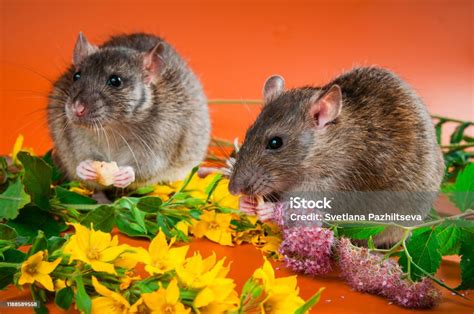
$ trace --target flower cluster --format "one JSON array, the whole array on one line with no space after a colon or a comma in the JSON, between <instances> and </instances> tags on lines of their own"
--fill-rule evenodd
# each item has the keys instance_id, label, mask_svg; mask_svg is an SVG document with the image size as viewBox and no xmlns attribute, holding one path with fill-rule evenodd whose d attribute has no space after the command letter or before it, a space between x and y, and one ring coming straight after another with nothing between
<instances>
[{"instance_id":1,"label":"flower cluster","mask_svg":"<svg viewBox=\"0 0 474 314\"><path fill-rule=\"evenodd\" d=\"M331 269L331 257L334 238L333 232L329 229L317 227L304 227L302 228L288 228L283 231L283 235L284 239L280 247L280 252L284 257L284 262L286 266L296 272L314 276L328 273Z\"/></svg>"},{"instance_id":2,"label":"flower cluster","mask_svg":"<svg viewBox=\"0 0 474 314\"><path fill-rule=\"evenodd\" d=\"M341 238L336 248L341 273L344 278L352 288L358 291L365 292L382 296L395 303L408 308L431 308L438 304L441 298L441 294L433 285L432 281L425 277L420 282L412 282L405 278L402 270L398 264L394 260L386 258L382 255L377 255L369 252L367 248L354 247L348 238Z\"/></svg>"},{"instance_id":3,"label":"flower cluster","mask_svg":"<svg viewBox=\"0 0 474 314\"><path fill-rule=\"evenodd\" d=\"M32 284L37 289L43 289L63 295L57 300L65 310L71 306L63 303L62 299L66 293L70 294L70 300L75 299L77 309L87 313L206 313L227 313L240 311L242 300L256 307L259 313L284 313L293 312L306 303L299 297L296 277L276 278L271 265L267 260L261 269L256 270L251 280L261 286L262 295L247 295L239 299L234 280L227 277L230 269L230 262L226 265L225 258L218 260L215 253L204 259L198 251L187 257L189 246L175 246L175 239L168 240L163 232L159 232L149 245L148 249L119 244L117 236L73 223L75 233L71 235L63 245L50 252L46 249L31 254L21 265L17 281L18 285ZM142 277L146 271L148 276ZM142 264L143 268L136 266Z\"/></svg>"}]
</instances>

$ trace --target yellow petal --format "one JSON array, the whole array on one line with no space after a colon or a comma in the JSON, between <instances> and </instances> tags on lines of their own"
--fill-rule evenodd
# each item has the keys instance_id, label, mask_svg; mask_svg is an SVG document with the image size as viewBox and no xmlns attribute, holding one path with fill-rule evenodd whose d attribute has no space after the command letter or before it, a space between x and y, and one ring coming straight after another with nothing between
<instances>
[{"instance_id":1,"label":"yellow petal","mask_svg":"<svg viewBox=\"0 0 474 314\"><path fill-rule=\"evenodd\" d=\"M127 247L121 246L112 246L114 247L109 247L100 252L100 260L105 261L112 261L116 259L119 255L123 253L126 248Z\"/></svg>"},{"instance_id":2,"label":"yellow petal","mask_svg":"<svg viewBox=\"0 0 474 314\"><path fill-rule=\"evenodd\" d=\"M192 232L196 238L202 238L208 229L208 222L201 220L195 223L192 228Z\"/></svg>"},{"instance_id":3,"label":"yellow petal","mask_svg":"<svg viewBox=\"0 0 474 314\"><path fill-rule=\"evenodd\" d=\"M28 283L32 283L34 282L34 278L30 275L27 273L23 273L23 271L19 279L19 285L23 285Z\"/></svg>"},{"instance_id":4,"label":"yellow petal","mask_svg":"<svg viewBox=\"0 0 474 314\"><path fill-rule=\"evenodd\" d=\"M180 293L178 286L177 280L175 279L173 279L169 284L166 290L166 300L168 304L175 304L178 302Z\"/></svg>"},{"instance_id":5,"label":"yellow petal","mask_svg":"<svg viewBox=\"0 0 474 314\"><path fill-rule=\"evenodd\" d=\"M116 273L115 269L113 264L94 260L95 261L90 261L90 264L93 270L100 272L104 272L115 275Z\"/></svg>"},{"instance_id":6,"label":"yellow petal","mask_svg":"<svg viewBox=\"0 0 474 314\"><path fill-rule=\"evenodd\" d=\"M215 229L211 230L208 230L205 234L205 236L209 239L222 245L224 245L233 246L232 241L232 236L230 232L226 232L221 230L222 229Z\"/></svg>"},{"instance_id":7,"label":"yellow petal","mask_svg":"<svg viewBox=\"0 0 474 314\"><path fill-rule=\"evenodd\" d=\"M41 262L37 270L40 273L44 274L48 274L52 272L57 266L61 261L61 258L59 258L52 262L47 262L45 261Z\"/></svg>"},{"instance_id":8,"label":"yellow petal","mask_svg":"<svg viewBox=\"0 0 474 314\"><path fill-rule=\"evenodd\" d=\"M12 159L14 163L16 160L17 155L20 151L23 145L24 140L24 136L21 134L19 134L14 144L12 151Z\"/></svg>"},{"instance_id":9,"label":"yellow petal","mask_svg":"<svg viewBox=\"0 0 474 314\"><path fill-rule=\"evenodd\" d=\"M52 279L49 275L37 273L33 277L35 280L36 281L42 284L46 289L50 291L54 291L54 287Z\"/></svg>"},{"instance_id":10,"label":"yellow petal","mask_svg":"<svg viewBox=\"0 0 474 314\"><path fill-rule=\"evenodd\" d=\"M206 287L200 291L197 295L193 303L195 307L199 308L202 307L206 306L210 303L214 301L215 299L213 291L208 287Z\"/></svg>"},{"instance_id":11,"label":"yellow petal","mask_svg":"<svg viewBox=\"0 0 474 314\"><path fill-rule=\"evenodd\" d=\"M104 297L97 297L93 299L92 300L92 313L104 313L102 314L108 313L106 314L122 313L122 311L118 310L116 306L118 302L115 300L110 298Z\"/></svg>"},{"instance_id":12,"label":"yellow petal","mask_svg":"<svg viewBox=\"0 0 474 314\"><path fill-rule=\"evenodd\" d=\"M100 231L91 231L90 242L90 247L98 251L101 251L107 248L112 245L111 240L111 236L109 233L105 233Z\"/></svg>"},{"instance_id":13,"label":"yellow petal","mask_svg":"<svg viewBox=\"0 0 474 314\"><path fill-rule=\"evenodd\" d=\"M189 229L189 223L186 221L182 220L177 223L175 227L176 227L176 229L180 231L186 235L188 235Z\"/></svg>"},{"instance_id":14,"label":"yellow petal","mask_svg":"<svg viewBox=\"0 0 474 314\"><path fill-rule=\"evenodd\" d=\"M160 231L151 242L149 246L149 250L150 254L152 260L156 260L165 256L168 251L168 244L166 240L166 236L164 232Z\"/></svg>"}]
</instances>

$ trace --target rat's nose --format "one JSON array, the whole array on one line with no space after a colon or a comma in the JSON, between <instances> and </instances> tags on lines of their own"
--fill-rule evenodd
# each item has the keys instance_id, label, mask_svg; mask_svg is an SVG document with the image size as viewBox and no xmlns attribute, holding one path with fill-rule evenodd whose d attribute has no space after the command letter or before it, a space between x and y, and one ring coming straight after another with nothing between
<instances>
[{"instance_id":1,"label":"rat's nose","mask_svg":"<svg viewBox=\"0 0 474 314\"><path fill-rule=\"evenodd\" d=\"M243 182L240 182L240 180L238 180L231 178L231 179L228 186L229 192L233 195L247 194L247 195L251 194L252 188L252 186Z\"/></svg>"},{"instance_id":2,"label":"rat's nose","mask_svg":"<svg viewBox=\"0 0 474 314\"><path fill-rule=\"evenodd\" d=\"M72 110L77 117L82 117L86 114L87 110L85 106L82 102L77 101L75 102L74 102L72 106Z\"/></svg>"}]
</instances>

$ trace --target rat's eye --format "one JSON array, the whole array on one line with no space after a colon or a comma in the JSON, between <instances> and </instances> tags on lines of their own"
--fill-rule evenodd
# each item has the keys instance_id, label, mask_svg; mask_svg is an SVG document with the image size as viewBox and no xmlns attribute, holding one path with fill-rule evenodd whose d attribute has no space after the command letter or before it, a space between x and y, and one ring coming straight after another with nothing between
<instances>
[{"instance_id":1,"label":"rat's eye","mask_svg":"<svg viewBox=\"0 0 474 314\"><path fill-rule=\"evenodd\" d=\"M122 84L122 78L120 76L116 75L112 75L108 78L107 83L108 85L116 88L120 87Z\"/></svg>"},{"instance_id":2,"label":"rat's eye","mask_svg":"<svg viewBox=\"0 0 474 314\"><path fill-rule=\"evenodd\" d=\"M75 81L79 80L81 76L81 72L80 71L75 73L74 73L73 77L73 81Z\"/></svg>"},{"instance_id":3,"label":"rat's eye","mask_svg":"<svg viewBox=\"0 0 474 314\"><path fill-rule=\"evenodd\" d=\"M279 148L283 145L283 141L282 138L278 137L274 137L269 140L269 141L266 148L269 149L275 150Z\"/></svg>"}]
</instances>

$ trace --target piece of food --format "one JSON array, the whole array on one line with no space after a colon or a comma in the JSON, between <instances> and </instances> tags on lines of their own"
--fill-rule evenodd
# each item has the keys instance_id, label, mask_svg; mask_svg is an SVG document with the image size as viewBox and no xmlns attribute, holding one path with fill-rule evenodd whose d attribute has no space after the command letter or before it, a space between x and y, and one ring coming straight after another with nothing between
<instances>
[{"instance_id":1,"label":"piece of food","mask_svg":"<svg viewBox=\"0 0 474 314\"><path fill-rule=\"evenodd\" d=\"M100 184L106 186L112 185L114 182L114 177L115 175L119 170L117 163L115 162L93 161L92 164L93 167L96 171L98 176L97 181Z\"/></svg>"}]
</instances>

